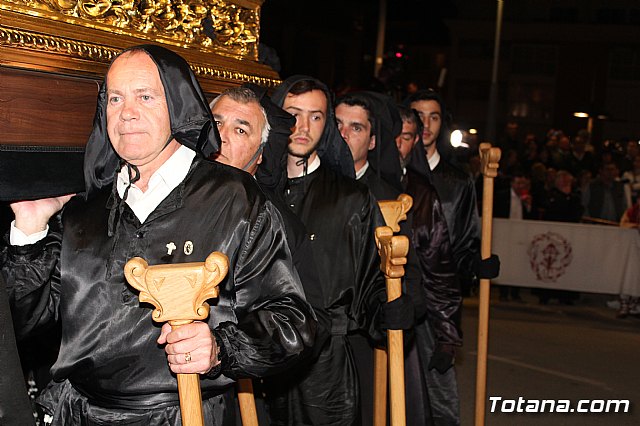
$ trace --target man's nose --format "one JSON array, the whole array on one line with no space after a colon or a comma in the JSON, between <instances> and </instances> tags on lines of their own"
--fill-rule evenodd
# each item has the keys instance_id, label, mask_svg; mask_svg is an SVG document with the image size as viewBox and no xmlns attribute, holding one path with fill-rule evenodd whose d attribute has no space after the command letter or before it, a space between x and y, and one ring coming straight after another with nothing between
<instances>
[{"instance_id":1,"label":"man's nose","mask_svg":"<svg viewBox=\"0 0 640 426\"><path fill-rule=\"evenodd\" d=\"M300 115L297 118L297 130L308 131L309 127L309 117L308 117Z\"/></svg>"},{"instance_id":2,"label":"man's nose","mask_svg":"<svg viewBox=\"0 0 640 426\"><path fill-rule=\"evenodd\" d=\"M228 144L229 140L229 131L228 126L225 126L219 123L218 128L218 132L220 136L221 142L224 146L224 144Z\"/></svg>"},{"instance_id":3,"label":"man's nose","mask_svg":"<svg viewBox=\"0 0 640 426\"><path fill-rule=\"evenodd\" d=\"M346 127L347 126L343 126L339 128L339 131L342 137L345 141L348 139L348 133Z\"/></svg>"},{"instance_id":4,"label":"man's nose","mask_svg":"<svg viewBox=\"0 0 640 426\"><path fill-rule=\"evenodd\" d=\"M126 100L123 103L123 107L121 113L121 120L127 121L138 118L138 110L136 105L134 101Z\"/></svg>"}]
</instances>

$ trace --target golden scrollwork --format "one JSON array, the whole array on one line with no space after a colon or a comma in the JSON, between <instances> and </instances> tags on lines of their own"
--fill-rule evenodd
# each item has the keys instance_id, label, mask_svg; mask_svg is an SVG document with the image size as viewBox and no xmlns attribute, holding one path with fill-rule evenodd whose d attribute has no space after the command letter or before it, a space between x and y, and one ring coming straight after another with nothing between
<instances>
[{"instance_id":1,"label":"golden scrollwork","mask_svg":"<svg viewBox=\"0 0 640 426\"><path fill-rule=\"evenodd\" d=\"M7 46L18 48L49 52L62 53L70 57L108 64L121 50L96 44L72 40L61 37L45 35L21 30L17 30L0 26L0 46ZM222 67L215 67L199 63L191 63L190 66L196 75L241 83L248 82L268 87L273 87L279 84L281 80L246 73Z\"/></svg>"},{"instance_id":2,"label":"golden scrollwork","mask_svg":"<svg viewBox=\"0 0 640 426\"><path fill-rule=\"evenodd\" d=\"M234 4L230 0L60 0L3 0L6 2L38 11L56 14L56 19L67 20L74 23L79 19L84 20L83 25L107 30L111 28L122 34L137 36L141 33L150 40L162 39L184 47L193 47L203 50L210 50L230 55L257 59L257 48L259 36L259 7L250 8Z\"/></svg>"},{"instance_id":3,"label":"golden scrollwork","mask_svg":"<svg viewBox=\"0 0 640 426\"><path fill-rule=\"evenodd\" d=\"M0 46L4 45L8 46L26 48L51 52L64 53L73 57L92 60L107 63L120 51L118 50L98 45L75 41L57 37L0 27Z\"/></svg>"}]
</instances>

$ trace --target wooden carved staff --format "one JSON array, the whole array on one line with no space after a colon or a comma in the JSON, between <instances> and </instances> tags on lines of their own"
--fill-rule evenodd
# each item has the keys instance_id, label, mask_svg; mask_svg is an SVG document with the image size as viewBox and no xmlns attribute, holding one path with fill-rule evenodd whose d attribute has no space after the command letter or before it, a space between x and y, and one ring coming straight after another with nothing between
<instances>
[{"instance_id":1,"label":"wooden carved staff","mask_svg":"<svg viewBox=\"0 0 640 426\"><path fill-rule=\"evenodd\" d=\"M476 387L475 426L481 426L485 424L486 378L488 335L490 289L490 279L480 279L479 310L478 343L478 349ZM482 216L481 249L481 259L488 259L491 255L493 206L494 179L497 175L498 163L502 154L499 148L491 147L490 143L481 143L479 148L482 167L483 181Z\"/></svg>"},{"instance_id":2,"label":"wooden carved staff","mask_svg":"<svg viewBox=\"0 0 640 426\"><path fill-rule=\"evenodd\" d=\"M250 379L239 379L237 383L237 393L241 417L243 426L258 426L258 420L254 394L252 380Z\"/></svg>"},{"instance_id":3,"label":"wooden carved staff","mask_svg":"<svg viewBox=\"0 0 640 426\"><path fill-rule=\"evenodd\" d=\"M396 426L402 426L406 425L404 371L403 330L388 330L388 358L386 350L374 348L374 426L382 426L386 424L387 389L387 378L389 375L391 415L391 425ZM376 241L381 261L381 269L385 276L387 288L387 300L391 301L401 296L402 287L401 282L409 246L409 239L405 236L394 236L393 233L400 231L399 222L406 219L406 214L412 206L412 199L409 195L401 194L397 200L380 200L379 205L387 226L376 228Z\"/></svg>"},{"instance_id":4,"label":"wooden carved staff","mask_svg":"<svg viewBox=\"0 0 640 426\"><path fill-rule=\"evenodd\" d=\"M156 309L152 312L152 319L157 322L169 322L173 329L197 320L205 320L209 314L209 306L206 300L218 296L218 285L228 272L228 259L223 253L213 252L202 262L149 266L145 260L139 257L133 258L126 263L124 270L127 281L140 292L139 301L151 303ZM183 426L204 426L203 413L199 374L177 374L181 413Z\"/></svg>"}]
</instances>

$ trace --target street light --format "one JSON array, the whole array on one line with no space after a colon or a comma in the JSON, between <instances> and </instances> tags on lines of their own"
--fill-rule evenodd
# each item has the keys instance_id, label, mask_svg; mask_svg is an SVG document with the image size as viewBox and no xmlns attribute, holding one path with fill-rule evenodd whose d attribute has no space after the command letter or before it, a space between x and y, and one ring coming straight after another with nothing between
<instances>
[{"instance_id":1,"label":"street light","mask_svg":"<svg viewBox=\"0 0 640 426\"><path fill-rule=\"evenodd\" d=\"M608 113L600 112L596 112L592 109L583 109L573 113L573 116L579 118L587 118L587 131L591 139L594 121L596 119L601 120L605 120L609 119Z\"/></svg>"}]
</instances>

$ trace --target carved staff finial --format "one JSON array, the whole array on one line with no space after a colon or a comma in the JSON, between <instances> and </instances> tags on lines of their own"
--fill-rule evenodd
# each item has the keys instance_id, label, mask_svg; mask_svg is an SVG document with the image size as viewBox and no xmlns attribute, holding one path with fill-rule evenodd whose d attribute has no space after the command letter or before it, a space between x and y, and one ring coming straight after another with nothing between
<instances>
[{"instance_id":1,"label":"carved staff finial","mask_svg":"<svg viewBox=\"0 0 640 426\"><path fill-rule=\"evenodd\" d=\"M124 270L127 281L140 292L139 301L151 303L156 308L151 315L155 322L169 322L173 328L207 318L209 314L209 304L205 301L218 296L218 285L228 273L228 257L218 252L212 252L204 262L176 264L168 264L149 266L145 260L139 257L132 258L126 264ZM179 396L183 426L202 426L204 422L199 374L177 374Z\"/></svg>"}]
</instances>

